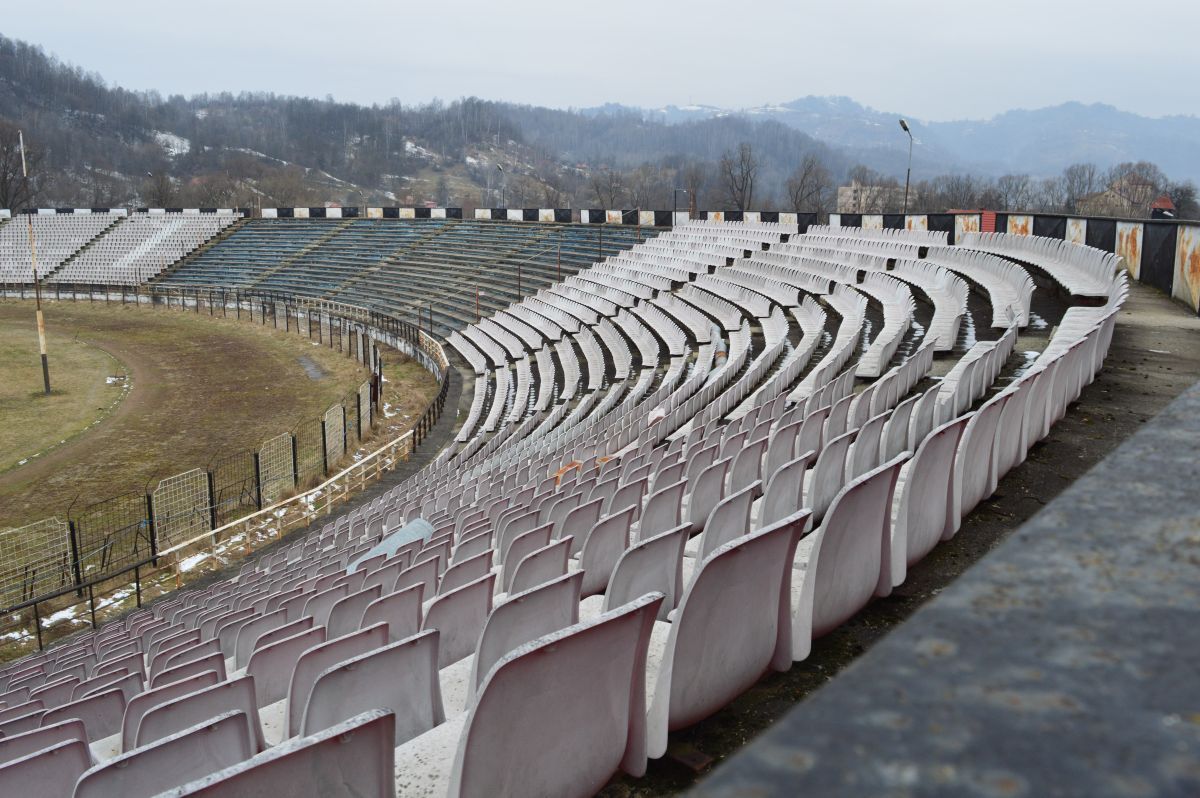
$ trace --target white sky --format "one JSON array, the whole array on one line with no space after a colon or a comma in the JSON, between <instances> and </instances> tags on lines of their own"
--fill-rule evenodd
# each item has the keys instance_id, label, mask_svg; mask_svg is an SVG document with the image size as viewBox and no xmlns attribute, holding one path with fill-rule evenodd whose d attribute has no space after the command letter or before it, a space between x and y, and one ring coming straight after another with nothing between
<instances>
[{"instance_id":1,"label":"white sky","mask_svg":"<svg viewBox=\"0 0 1200 798\"><path fill-rule=\"evenodd\" d=\"M256 90L370 103L397 98L406 103L470 96L558 107L584 107L611 101L649 107L693 103L740 107L785 101L807 95L845 95L872 107L928 120L983 118L1014 108L1036 108L1068 101L1101 102L1150 116L1200 113L1199 1L1152 4L1107 0L1002 0L996 3L930 0L823 0L817 3L612 0L401 2L397 0L262 0L175 2L61 0L19 4L5 11L0 33L38 44L61 59L101 74L112 85L174 93Z\"/></svg>"}]
</instances>

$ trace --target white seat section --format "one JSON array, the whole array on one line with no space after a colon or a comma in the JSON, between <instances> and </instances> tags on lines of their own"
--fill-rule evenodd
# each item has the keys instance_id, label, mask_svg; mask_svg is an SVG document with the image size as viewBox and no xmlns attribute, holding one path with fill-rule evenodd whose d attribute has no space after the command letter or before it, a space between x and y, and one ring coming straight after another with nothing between
<instances>
[{"instance_id":1,"label":"white seat section","mask_svg":"<svg viewBox=\"0 0 1200 798\"><path fill-rule=\"evenodd\" d=\"M190 727L114 758L89 770L81 776L74 790L74 798L108 798L112 796L152 796L244 761L257 753L245 712L235 710L222 713Z\"/></svg>"},{"instance_id":2,"label":"white seat section","mask_svg":"<svg viewBox=\"0 0 1200 798\"><path fill-rule=\"evenodd\" d=\"M630 542L632 524L637 509L633 506L629 506L600 519L587 534L576 565L585 574L580 594L585 597L603 592L607 587L614 569Z\"/></svg>"},{"instance_id":3,"label":"white seat section","mask_svg":"<svg viewBox=\"0 0 1200 798\"><path fill-rule=\"evenodd\" d=\"M791 588L793 660L800 661L808 657L813 639L827 633L863 608L880 589L891 590L890 519L894 489L900 468L907 459L906 453L865 474L844 487L834 499L824 520L798 547L795 562L797 573Z\"/></svg>"},{"instance_id":4,"label":"white seat section","mask_svg":"<svg viewBox=\"0 0 1200 798\"><path fill-rule=\"evenodd\" d=\"M403 795L516 798L529 795L532 784L540 794L573 798L594 795L618 769L636 776L644 774L646 762L645 715L646 649L662 595L649 594L602 615L530 642L503 657L490 671L473 706L460 720L450 721L395 749L396 793Z\"/></svg>"},{"instance_id":5,"label":"white seat section","mask_svg":"<svg viewBox=\"0 0 1200 798\"><path fill-rule=\"evenodd\" d=\"M809 522L809 513L804 510L771 527L741 536L719 547L703 560L693 582L689 585L670 624L655 624L657 633L650 642L648 686L647 755L657 759L666 752L668 732L692 724L712 714L756 682L768 669L787 670L791 665L790 585L793 578L791 564L798 540Z\"/></svg>"}]
</instances>

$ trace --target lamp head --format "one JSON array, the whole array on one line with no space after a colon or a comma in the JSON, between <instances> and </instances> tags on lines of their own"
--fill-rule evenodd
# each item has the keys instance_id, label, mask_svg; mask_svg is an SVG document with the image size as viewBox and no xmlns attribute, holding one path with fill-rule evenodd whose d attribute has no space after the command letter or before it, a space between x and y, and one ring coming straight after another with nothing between
<instances>
[{"instance_id":1,"label":"lamp head","mask_svg":"<svg viewBox=\"0 0 1200 798\"><path fill-rule=\"evenodd\" d=\"M905 133L911 133L910 129L905 119L901 118L899 121L900 126Z\"/></svg>"}]
</instances>

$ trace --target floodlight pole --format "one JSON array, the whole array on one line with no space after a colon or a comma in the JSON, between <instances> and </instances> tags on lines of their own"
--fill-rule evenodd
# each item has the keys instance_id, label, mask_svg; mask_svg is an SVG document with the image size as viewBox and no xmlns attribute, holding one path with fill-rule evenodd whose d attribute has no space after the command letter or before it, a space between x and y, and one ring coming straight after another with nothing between
<instances>
[{"instance_id":1,"label":"floodlight pole","mask_svg":"<svg viewBox=\"0 0 1200 798\"><path fill-rule=\"evenodd\" d=\"M900 118L899 122L902 129L908 135L910 142L908 157L908 164L906 172L906 180L902 214L907 216L907 210L911 172L911 168L913 141L913 137L906 120Z\"/></svg>"},{"instance_id":2,"label":"floodlight pole","mask_svg":"<svg viewBox=\"0 0 1200 798\"><path fill-rule=\"evenodd\" d=\"M673 203L672 230L675 226L677 217L678 209L677 201L678 195L681 191L686 194L690 194L687 189L675 188L673 192Z\"/></svg>"},{"instance_id":3,"label":"floodlight pole","mask_svg":"<svg viewBox=\"0 0 1200 798\"><path fill-rule=\"evenodd\" d=\"M36 323L39 341L40 356L44 383L44 394L49 395L51 391L44 320L41 302L40 282L37 273L36 244L32 221L33 213L26 213L28 234L31 258L32 274L35 291ZM24 144L23 139L23 131L18 131L21 158L23 182L27 190L28 178Z\"/></svg>"}]
</instances>

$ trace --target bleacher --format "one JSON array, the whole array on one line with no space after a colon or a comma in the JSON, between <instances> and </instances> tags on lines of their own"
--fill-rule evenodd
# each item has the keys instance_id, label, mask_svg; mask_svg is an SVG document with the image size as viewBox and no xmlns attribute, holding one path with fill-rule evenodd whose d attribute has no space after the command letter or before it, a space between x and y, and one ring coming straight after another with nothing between
<instances>
[{"instance_id":1,"label":"bleacher","mask_svg":"<svg viewBox=\"0 0 1200 798\"><path fill-rule=\"evenodd\" d=\"M30 248L28 220L32 220L36 255L38 280L44 279L89 243L123 219L123 213L22 214L0 226L0 283L16 283L31 284L33 280L33 255Z\"/></svg>"},{"instance_id":2,"label":"bleacher","mask_svg":"<svg viewBox=\"0 0 1200 798\"><path fill-rule=\"evenodd\" d=\"M888 595L1039 442L1101 368L1128 285L1106 254L1086 247L1053 256L1087 278L1087 299L1103 281L1105 304L1069 308L1036 363L1017 356L1028 275L1021 266L991 253L1019 251L996 237L982 259L930 234L829 229L806 235L769 223L689 223L639 244L631 230L605 230L602 258L594 228L491 222L278 221L251 222L162 278L163 284L271 288L392 310L435 304L435 328L476 374L473 399L453 439L425 469L376 498L240 567L237 574L172 597L0 670L0 786L2 794L475 796L592 795L620 770L636 778L666 752L672 734L712 715L768 674L807 659L812 645L878 597ZM964 322L996 331L988 340L955 340ZM971 318L964 286L989 302L985 319ZM563 235L563 282L556 281L558 230ZM913 324L919 310L938 319L937 330ZM933 377L935 349L945 354L938 380ZM1036 265L1039 250L1025 247L1019 257ZM475 321L475 285L484 318Z\"/></svg>"}]
</instances>

